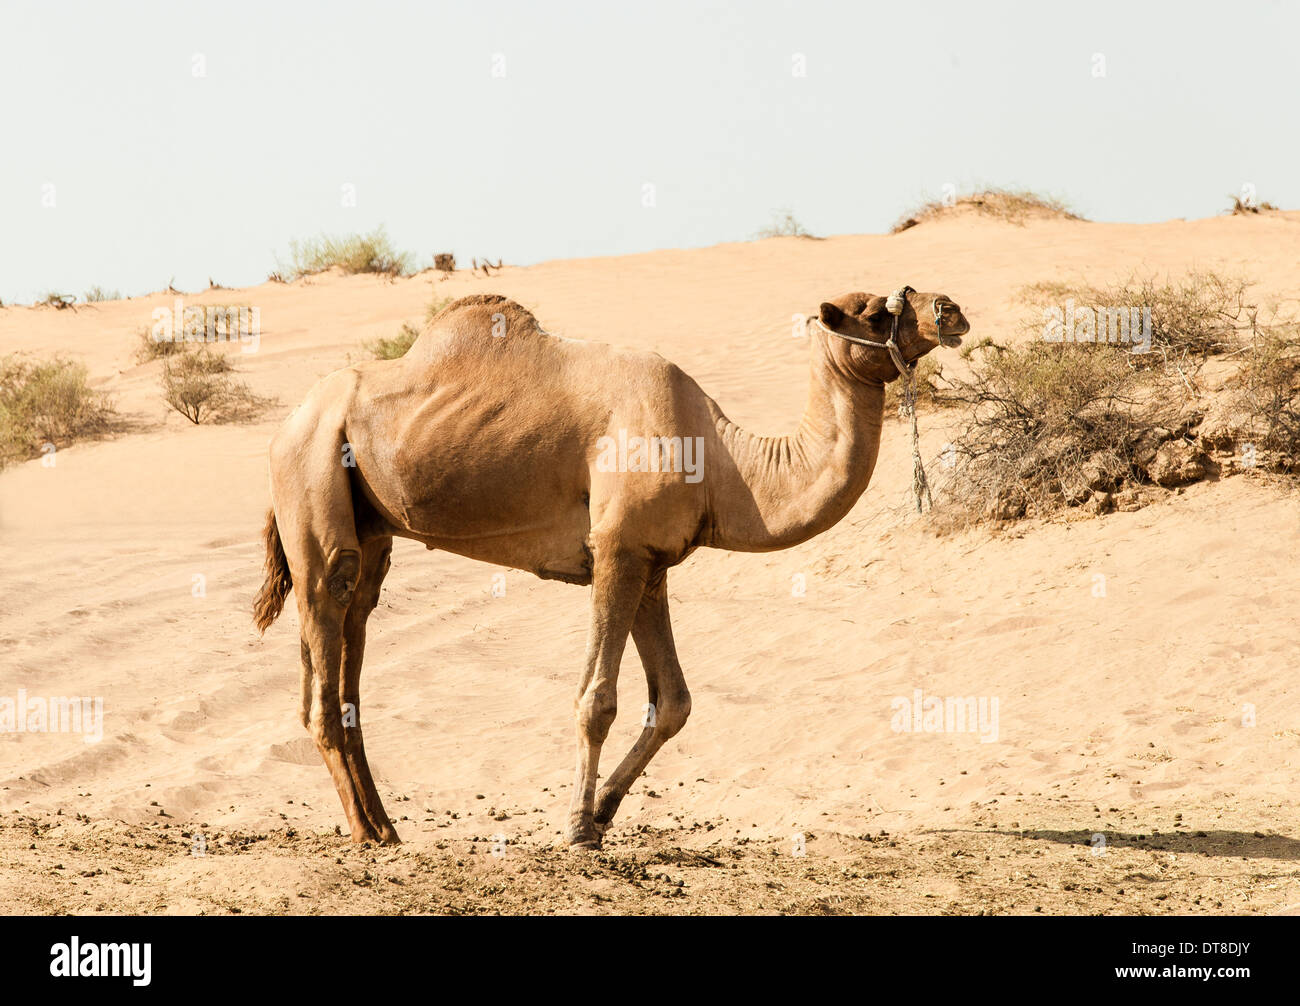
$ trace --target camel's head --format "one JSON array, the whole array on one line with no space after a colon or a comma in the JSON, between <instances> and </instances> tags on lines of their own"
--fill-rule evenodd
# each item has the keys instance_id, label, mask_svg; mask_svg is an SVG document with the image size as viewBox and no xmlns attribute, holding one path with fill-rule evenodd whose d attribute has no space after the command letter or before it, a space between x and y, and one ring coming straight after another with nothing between
<instances>
[{"instance_id":1,"label":"camel's head","mask_svg":"<svg viewBox=\"0 0 1300 1006\"><path fill-rule=\"evenodd\" d=\"M890 338L895 316L888 311L888 298L865 293L851 293L822 304L819 313L820 323L832 332L847 337L835 351L853 374L863 380L889 382L898 377L900 373L886 350L863 345L857 340L885 344ZM921 293L908 288L902 312L898 317L898 347L908 365L941 345L950 348L958 346L970 327L958 305L944 294Z\"/></svg>"}]
</instances>

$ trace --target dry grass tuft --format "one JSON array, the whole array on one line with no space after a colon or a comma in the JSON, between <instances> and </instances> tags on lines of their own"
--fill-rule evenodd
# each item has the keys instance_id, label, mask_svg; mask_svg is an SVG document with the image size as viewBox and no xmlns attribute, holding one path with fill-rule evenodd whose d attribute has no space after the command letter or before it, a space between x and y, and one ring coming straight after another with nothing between
<instances>
[{"instance_id":1,"label":"dry grass tuft","mask_svg":"<svg viewBox=\"0 0 1300 1006\"><path fill-rule=\"evenodd\" d=\"M1084 220L1059 199L1043 196L1028 190L1007 190L990 188L957 198L951 205L939 200L931 200L900 218L892 227L890 233L896 234L933 219L969 208L981 215L1022 226L1030 219L1053 219Z\"/></svg>"},{"instance_id":2,"label":"dry grass tuft","mask_svg":"<svg viewBox=\"0 0 1300 1006\"><path fill-rule=\"evenodd\" d=\"M759 230L756 234L756 238L763 239L778 237L798 237L810 239L816 239L795 218L789 209L777 211L771 224Z\"/></svg>"}]
</instances>

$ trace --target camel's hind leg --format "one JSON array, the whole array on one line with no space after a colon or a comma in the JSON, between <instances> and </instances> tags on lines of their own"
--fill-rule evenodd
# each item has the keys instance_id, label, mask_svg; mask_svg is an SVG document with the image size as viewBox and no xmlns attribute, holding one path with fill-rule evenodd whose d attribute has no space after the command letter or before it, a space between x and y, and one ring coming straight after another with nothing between
<instances>
[{"instance_id":1,"label":"camel's hind leg","mask_svg":"<svg viewBox=\"0 0 1300 1006\"><path fill-rule=\"evenodd\" d=\"M354 841L377 840L382 836L369 820L361 792L349 767L345 731L341 715L345 621L363 574L363 551L357 535L350 480L339 460L343 433L329 434L330 423L308 411L299 411L273 440L271 454L272 497L276 523L295 592L300 621L304 719L335 785Z\"/></svg>"},{"instance_id":2,"label":"camel's hind leg","mask_svg":"<svg viewBox=\"0 0 1300 1006\"><path fill-rule=\"evenodd\" d=\"M344 620L343 665L339 694L346 763L358 796L363 814L381 842L396 843L399 839L378 795L366 758L360 719L359 683L364 653L367 620L378 603L382 582L389 568L392 537L363 542L360 578Z\"/></svg>"},{"instance_id":3,"label":"camel's hind leg","mask_svg":"<svg viewBox=\"0 0 1300 1006\"><path fill-rule=\"evenodd\" d=\"M691 700L676 653L669 617L666 572L661 570L647 586L636 614L632 634L646 673L650 706L641 735L597 794L594 821L596 829L603 835L627 792L665 742L679 732L690 713Z\"/></svg>"},{"instance_id":4,"label":"camel's hind leg","mask_svg":"<svg viewBox=\"0 0 1300 1006\"><path fill-rule=\"evenodd\" d=\"M345 756L345 736L340 707L345 618L351 595L360 576L361 553L359 548L332 550L328 558L306 564L305 575L299 576L300 565L295 564L293 571L301 626L303 681L306 691L307 725L335 784L354 841L376 840L380 837L370 823ZM333 592L327 584L335 584Z\"/></svg>"}]
</instances>

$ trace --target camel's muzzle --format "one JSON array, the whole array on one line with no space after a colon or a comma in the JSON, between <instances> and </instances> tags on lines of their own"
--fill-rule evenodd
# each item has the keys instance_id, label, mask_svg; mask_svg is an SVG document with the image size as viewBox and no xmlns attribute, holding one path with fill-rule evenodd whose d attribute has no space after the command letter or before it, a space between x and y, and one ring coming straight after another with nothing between
<instances>
[{"instance_id":1,"label":"camel's muzzle","mask_svg":"<svg viewBox=\"0 0 1300 1006\"><path fill-rule=\"evenodd\" d=\"M933 303L935 329L941 346L947 348L955 348L961 345L962 336L969 332L969 324L960 313L955 304L942 304L937 300ZM950 306L956 310L955 316L945 316L945 308Z\"/></svg>"}]
</instances>

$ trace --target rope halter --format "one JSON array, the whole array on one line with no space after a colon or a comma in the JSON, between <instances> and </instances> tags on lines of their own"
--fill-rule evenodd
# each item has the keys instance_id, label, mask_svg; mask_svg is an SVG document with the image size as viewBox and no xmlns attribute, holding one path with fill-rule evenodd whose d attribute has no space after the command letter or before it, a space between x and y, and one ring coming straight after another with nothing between
<instances>
[{"instance_id":1,"label":"rope halter","mask_svg":"<svg viewBox=\"0 0 1300 1006\"><path fill-rule=\"evenodd\" d=\"M907 294L916 292L909 285L890 293L886 300L886 309L892 317L891 332L888 342L880 343L841 333L829 328L815 315L809 317L808 321L813 321L827 333L847 341L868 347L886 350L904 382L899 411L900 416L911 419L913 455L913 487L918 514L923 512L923 497L933 507L933 501L921 458L916 413L916 359L909 365L905 359L898 344L899 322L907 302ZM933 305L936 332L941 331L942 308L936 299Z\"/></svg>"},{"instance_id":2,"label":"rope halter","mask_svg":"<svg viewBox=\"0 0 1300 1006\"><path fill-rule=\"evenodd\" d=\"M906 306L906 295L915 291L908 285L890 294L886 300L886 309L892 316L891 334L889 340L883 343L868 340L836 331L825 325L817 315L810 315L807 320L815 324L827 333L843 340L868 347L886 350L900 375L907 376L915 367L915 360L910 367L903 356L897 341L899 326L899 320ZM936 306L936 321L940 309Z\"/></svg>"}]
</instances>

